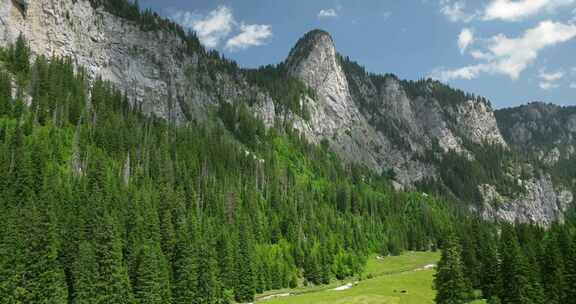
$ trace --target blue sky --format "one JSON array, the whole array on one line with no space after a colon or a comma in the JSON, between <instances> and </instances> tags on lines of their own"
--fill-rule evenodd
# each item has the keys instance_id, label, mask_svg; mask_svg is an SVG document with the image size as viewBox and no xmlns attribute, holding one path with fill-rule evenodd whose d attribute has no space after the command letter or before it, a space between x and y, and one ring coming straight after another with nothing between
<instances>
[{"instance_id":1,"label":"blue sky","mask_svg":"<svg viewBox=\"0 0 576 304\"><path fill-rule=\"evenodd\" d=\"M404 79L433 77L465 90L488 97L496 108L513 106L532 101L543 101L566 105L576 105L576 0L293 0L289 1L273 0L140 0L140 6L149 7L197 32L205 45L218 50L247 68L283 61L299 37L316 27L330 32L340 53L357 61L370 71L378 73L393 73Z\"/></svg>"}]
</instances>

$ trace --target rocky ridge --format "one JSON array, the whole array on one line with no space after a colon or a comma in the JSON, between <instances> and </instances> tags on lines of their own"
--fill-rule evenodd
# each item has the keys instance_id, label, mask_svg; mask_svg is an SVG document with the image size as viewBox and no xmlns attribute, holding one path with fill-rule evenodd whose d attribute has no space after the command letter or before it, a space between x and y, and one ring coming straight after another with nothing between
<instances>
[{"instance_id":1,"label":"rocky ridge","mask_svg":"<svg viewBox=\"0 0 576 304\"><path fill-rule=\"evenodd\" d=\"M140 106L144 112L175 121L183 121L187 119L201 119L210 106L220 100L253 99L264 114L273 111L273 102L260 90L250 86L237 74L211 70L209 63L212 59L204 52L198 51L191 54L187 53L185 42L174 33L167 30L144 31L137 23L117 17L100 8L96 9L92 7L89 1L56 0L26 1L7 0L0 3L0 46L12 42L21 34L26 37L34 54L39 54L72 58L77 65L84 67L92 78L99 77L112 82L128 94L132 102ZM264 120L270 122L270 117L263 115Z\"/></svg>"},{"instance_id":2,"label":"rocky ridge","mask_svg":"<svg viewBox=\"0 0 576 304\"><path fill-rule=\"evenodd\" d=\"M169 30L144 31L137 23L117 17L100 8L93 8L87 0L42 0L25 2L11 0L0 3L0 46L13 42L20 33L27 37L34 54L69 56L80 66L85 67L92 78L101 77L112 82L128 94L134 104L139 106L146 112L176 122L201 119L221 102L239 102L249 100L254 113L269 126L280 120L288 120L312 142L328 141L333 150L350 162L361 163L378 172L394 172L395 179L402 188L423 180L438 178L438 165L425 160L428 153L437 145L442 152L454 151L474 159L470 143L509 146L510 140L502 134L493 111L486 101L463 93L453 94L453 90L433 81L415 83L402 81L392 75L375 75L364 72L338 54L332 37L324 31L315 30L304 36L296 45L284 63L288 68L288 76L297 78L317 93L315 97L303 96L300 102L310 113L309 120L288 112L279 117L276 103L265 90L247 81L237 68L217 69L212 63L220 60L204 50L186 51L186 42ZM558 218L572 198L565 192L556 190L552 182L542 182L537 177L523 198L506 198L496 195L487 185L479 188L484 197L496 197L509 202L484 208L484 215L512 221L523 221L547 224Z\"/></svg>"},{"instance_id":3,"label":"rocky ridge","mask_svg":"<svg viewBox=\"0 0 576 304\"><path fill-rule=\"evenodd\" d=\"M527 150L536 153L542 161L547 164L552 165L563 159L568 159L573 156L576 151L576 107L564 107L552 104L548 104L540 102L534 102L519 107L499 110L496 113L499 123L500 128L507 141L520 149Z\"/></svg>"}]
</instances>

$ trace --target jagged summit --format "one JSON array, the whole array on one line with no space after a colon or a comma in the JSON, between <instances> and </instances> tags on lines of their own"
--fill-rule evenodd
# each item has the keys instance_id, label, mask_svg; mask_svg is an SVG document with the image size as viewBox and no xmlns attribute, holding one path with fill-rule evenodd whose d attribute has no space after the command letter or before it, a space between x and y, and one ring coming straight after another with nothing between
<instances>
[{"instance_id":1,"label":"jagged summit","mask_svg":"<svg viewBox=\"0 0 576 304\"><path fill-rule=\"evenodd\" d=\"M250 71L241 69L234 63L223 60L216 51L206 52L197 39L188 39L178 27L149 13L142 13L135 21L109 11L108 6L98 6L87 0L46 0L28 1L26 15L21 14L20 0L0 1L0 46L5 46L21 34L26 37L34 55L70 57L77 65L85 68L89 77L100 77L111 82L128 95L131 102L147 113L175 122L198 121L211 117L208 113L223 102L238 103L249 101L252 112L268 126L288 123L312 143L326 143L346 162L361 164L374 171L391 175L399 188L409 187L423 181L435 181L450 186L449 182L461 178L443 164L443 157L449 153L465 164L473 162L475 167L484 168L479 160L483 153L478 146L488 143L504 146L526 138L521 144L533 143L534 135L521 137L531 124L542 124L528 120L523 128L517 127L524 123L523 115L500 115L510 123L499 129L494 113L489 103L443 84L429 81L404 81L389 75L373 75L347 57L338 55L333 37L324 30L312 30L299 39L283 64ZM524 200L533 202L531 195L546 192L546 201L541 205L556 206L557 194L548 184L533 182L534 186ZM488 178L491 174L481 174L482 179L472 180L470 188L483 184L485 189L503 182L514 182L521 177L513 172L499 180ZM534 219L533 212L513 211L514 220L544 222L555 218L555 211ZM559 116L557 126L576 130L576 119L565 111L565 115ZM568 139L576 138L575 132L556 132ZM509 134L506 142L501 133ZM525 206L519 201L516 206Z\"/></svg>"},{"instance_id":2,"label":"jagged summit","mask_svg":"<svg viewBox=\"0 0 576 304\"><path fill-rule=\"evenodd\" d=\"M326 31L319 29L314 30L310 31L300 38L290 52L288 57L286 61L287 66L291 67L295 67L303 60L309 56L315 49L324 47L334 53L335 53L335 49L334 42L330 34Z\"/></svg>"}]
</instances>

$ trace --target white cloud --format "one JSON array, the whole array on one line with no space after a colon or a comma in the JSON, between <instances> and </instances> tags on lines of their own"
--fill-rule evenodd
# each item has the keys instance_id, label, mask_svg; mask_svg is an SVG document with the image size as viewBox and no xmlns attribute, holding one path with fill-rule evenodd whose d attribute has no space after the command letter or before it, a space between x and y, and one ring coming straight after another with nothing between
<instances>
[{"instance_id":1,"label":"white cloud","mask_svg":"<svg viewBox=\"0 0 576 304\"><path fill-rule=\"evenodd\" d=\"M491 68L488 64L478 64L476 65L467 66L455 69L450 69L440 68L435 70L431 73L430 77L444 81L449 81L455 79L462 79L469 80L478 77L481 73L485 72L489 72Z\"/></svg>"},{"instance_id":2,"label":"white cloud","mask_svg":"<svg viewBox=\"0 0 576 304\"><path fill-rule=\"evenodd\" d=\"M555 83L543 82L541 82L540 81L539 86L542 90L547 90L554 89L559 87L559 85Z\"/></svg>"},{"instance_id":3,"label":"white cloud","mask_svg":"<svg viewBox=\"0 0 576 304\"><path fill-rule=\"evenodd\" d=\"M483 20L490 20L517 21L539 13L543 10L551 11L562 6L567 6L576 3L576 0L520 0L516 1L508 0L492 0L486 7L484 13Z\"/></svg>"},{"instance_id":4,"label":"white cloud","mask_svg":"<svg viewBox=\"0 0 576 304\"><path fill-rule=\"evenodd\" d=\"M272 36L271 25L253 25L236 22L232 11L229 7L222 5L205 15L183 11L172 11L171 18L186 28L194 30L202 44L209 48L215 48L220 46L223 41L227 42L225 44L226 49L233 50L245 49L249 47L262 45L266 39ZM239 33L232 37L226 40L232 33L238 31Z\"/></svg>"},{"instance_id":5,"label":"white cloud","mask_svg":"<svg viewBox=\"0 0 576 304\"><path fill-rule=\"evenodd\" d=\"M440 0L440 12L448 18L452 22L463 22L467 23L471 21L476 17L475 14L470 14L465 12L466 6L466 2L463 0Z\"/></svg>"},{"instance_id":6,"label":"white cloud","mask_svg":"<svg viewBox=\"0 0 576 304\"><path fill-rule=\"evenodd\" d=\"M554 72L546 72L545 70L541 70L539 74L539 79L540 77L543 81L550 82L554 82L559 80L563 78L564 77L564 73L560 71Z\"/></svg>"},{"instance_id":7,"label":"white cloud","mask_svg":"<svg viewBox=\"0 0 576 304\"><path fill-rule=\"evenodd\" d=\"M213 48L217 47L223 39L225 39L233 29L235 23L232 11L228 6L220 6L205 16L189 12L177 11L172 14L171 18L183 26L194 30L197 34L199 39L205 47Z\"/></svg>"},{"instance_id":8,"label":"white cloud","mask_svg":"<svg viewBox=\"0 0 576 304\"><path fill-rule=\"evenodd\" d=\"M243 49L254 46L259 46L264 44L265 40L272 36L271 25L251 25L241 24L240 30L241 32L237 35L228 40L226 44L226 48L230 50L234 50Z\"/></svg>"},{"instance_id":9,"label":"white cloud","mask_svg":"<svg viewBox=\"0 0 576 304\"><path fill-rule=\"evenodd\" d=\"M382 13L382 15L384 20L388 20L392 15L392 12L388 11L386 11Z\"/></svg>"},{"instance_id":10,"label":"white cloud","mask_svg":"<svg viewBox=\"0 0 576 304\"><path fill-rule=\"evenodd\" d=\"M571 83L570 86L570 88L575 89L576 89L576 83Z\"/></svg>"},{"instance_id":11,"label":"white cloud","mask_svg":"<svg viewBox=\"0 0 576 304\"><path fill-rule=\"evenodd\" d=\"M474 37L474 33L472 30L468 28L464 28L461 32L458 37L458 46L460 50L461 54L464 54L469 45L473 43L475 38Z\"/></svg>"},{"instance_id":12,"label":"white cloud","mask_svg":"<svg viewBox=\"0 0 576 304\"><path fill-rule=\"evenodd\" d=\"M558 88L559 86L557 82L563 78L565 74L561 71L551 72L545 72L547 71L543 69L539 72L538 76L540 79L539 85L541 89L546 90L552 89L554 88Z\"/></svg>"},{"instance_id":13,"label":"white cloud","mask_svg":"<svg viewBox=\"0 0 576 304\"><path fill-rule=\"evenodd\" d=\"M478 50L472 50L471 52L470 50L470 54L474 59L481 60L490 60L495 57L489 53L480 51Z\"/></svg>"},{"instance_id":14,"label":"white cloud","mask_svg":"<svg viewBox=\"0 0 576 304\"><path fill-rule=\"evenodd\" d=\"M576 25L572 24L566 24L549 21L543 21L535 27L527 30L522 36L515 38L509 38L502 34L493 37L487 40L487 44L484 51L474 51L474 57L482 62L465 67L452 70L440 69L435 70L431 76L445 81L456 79L471 79L476 77L483 73L502 74L508 76L513 80L517 79L524 70L537 59L539 53L542 49L568 41L576 37Z\"/></svg>"},{"instance_id":15,"label":"white cloud","mask_svg":"<svg viewBox=\"0 0 576 304\"><path fill-rule=\"evenodd\" d=\"M318 17L321 18L333 18L338 17L338 14L336 10L332 8L328 8L330 9L323 9L318 13Z\"/></svg>"}]
</instances>

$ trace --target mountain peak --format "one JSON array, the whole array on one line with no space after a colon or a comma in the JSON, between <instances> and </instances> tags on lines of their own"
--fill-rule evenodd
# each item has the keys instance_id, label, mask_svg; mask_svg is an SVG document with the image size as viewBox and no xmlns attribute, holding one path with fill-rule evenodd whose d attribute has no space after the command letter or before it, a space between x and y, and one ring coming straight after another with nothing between
<instances>
[{"instance_id":1,"label":"mountain peak","mask_svg":"<svg viewBox=\"0 0 576 304\"><path fill-rule=\"evenodd\" d=\"M289 67L293 67L297 66L300 62L308 57L314 50L319 48L324 49L328 51L328 53L335 53L335 48L333 40L330 34L323 30L319 29L315 29L308 32L303 37L299 39L291 51L286 61L286 62Z\"/></svg>"}]
</instances>

